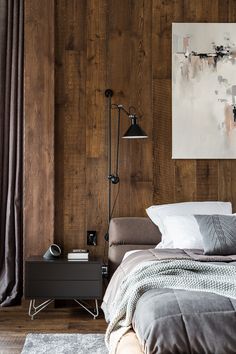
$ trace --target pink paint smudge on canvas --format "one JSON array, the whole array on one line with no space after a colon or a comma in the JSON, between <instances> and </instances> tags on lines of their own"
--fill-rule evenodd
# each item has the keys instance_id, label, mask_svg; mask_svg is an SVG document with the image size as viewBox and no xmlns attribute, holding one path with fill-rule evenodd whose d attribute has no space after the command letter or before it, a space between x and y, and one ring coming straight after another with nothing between
<instances>
[{"instance_id":1,"label":"pink paint smudge on canvas","mask_svg":"<svg viewBox=\"0 0 236 354\"><path fill-rule=\"evenodd\" d=\"M190 37L188 36L184 37L183 38L183 50L186 52L189 47L189 43Z\"/></svg>"},{"instance_id":2,"label":"pink paint smudge on canvas","mask_svg":"<svg viewBox=\"0 0 236 354\"><path fill-rule=\"evenodd\" d=\"M234 121L232 109L232 106L227 103L226 102L224 109L224 117L226 133L229 138L230 138L230 134L232 130L236 128L236 123Z\"/></svg>"}]
</instances>

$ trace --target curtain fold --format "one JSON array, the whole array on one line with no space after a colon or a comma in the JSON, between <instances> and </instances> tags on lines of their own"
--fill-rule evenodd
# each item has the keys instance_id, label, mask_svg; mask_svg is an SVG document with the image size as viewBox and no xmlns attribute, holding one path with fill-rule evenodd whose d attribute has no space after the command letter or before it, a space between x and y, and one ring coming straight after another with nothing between
<instances>
[{"instance_id":1,"label":"curtain fold","mask_svg":"<svg viewBox=\"0 0 236 354\"><path fill-rule=\"evenodd\" d=\"M23 0L0 0L0 302L1 306L6 306L19 303L22 295L22 230L22 195L23 131Z\"/></svg>"}]
</instances>

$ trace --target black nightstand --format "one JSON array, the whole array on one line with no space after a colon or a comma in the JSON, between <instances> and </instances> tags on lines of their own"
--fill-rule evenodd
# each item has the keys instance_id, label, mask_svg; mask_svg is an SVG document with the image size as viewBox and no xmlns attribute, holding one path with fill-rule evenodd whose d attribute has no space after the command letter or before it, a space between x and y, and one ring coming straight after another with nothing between
<instances>
[{"instance_id":1,"label":"black nightstand","mask_svg":"<svg viewBox=\"0 0 236 354\"><path fill-rule=\"evenodd\" d=\"M69 261L65 258L60 258L53 260L47 260L41 257L30 257L25 262L25 298L30 299L29 316L33 319L35 315L49 305L53 300L60 299L73 299L96 319L99 313L97 300L102 297L102 260L97 258L92 258L87 261ZM95 299L95 312L93 312L88 309L87 305L77 299ZM36 299L46 299L44 302L37 306L36 305Z\"/></svg>"}]
</instances>

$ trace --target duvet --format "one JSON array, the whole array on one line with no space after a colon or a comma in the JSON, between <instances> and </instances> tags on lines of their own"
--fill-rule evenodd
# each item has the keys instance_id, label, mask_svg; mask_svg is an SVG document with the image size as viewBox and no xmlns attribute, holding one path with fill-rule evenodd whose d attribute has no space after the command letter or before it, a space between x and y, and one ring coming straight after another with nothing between
<instances>
[{"instance_id":1,"label":"duvet","mask_svg":"<svg viewBox=\"0 0 236 354\"><path fill-rule=\"evenodd\" d=\"M185 354L211 354L226 354L236 353L236 256L204 256L200 250L160 250L142 251L131 255L124 260L112 278L105 294L102 306L108 325L106 336L106 341L111 353L115 353L120 337L133 327L145 353L160 354L176 353Z\"/></svg>"}]
</instances>

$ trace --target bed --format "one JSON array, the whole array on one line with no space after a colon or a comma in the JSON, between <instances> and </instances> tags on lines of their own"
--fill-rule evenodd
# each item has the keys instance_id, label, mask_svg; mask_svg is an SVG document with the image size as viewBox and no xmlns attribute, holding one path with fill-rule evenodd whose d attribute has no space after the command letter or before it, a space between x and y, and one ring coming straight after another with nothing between
<instances>
[{"instance_id":1,"label":"bed","mask_svg":"<svg viewBox=\"0 0 236 354\"><path fill-rule=\"evenodd\" d=\"M191 291L191 289L178 289L178 285L171 288L165 286L157 291L156 286L145 291L138 297L132 317L132 325L125 327L126 329L117 341L118 345L111 349L111 353L124 354L158 353L193 354L230 354L236 353L236 338L235 334L236 322L236 300L229 296L235 289L220 289L219 293ZM203 268L209 264L209 271L211 271L211 263L220 272L222 263L227 265L225 269L226 273L222 274L222 278L227 278L229 269L233 271L228 275L233 279L235 274L233 268L236 268L236 256L206 257L198 250L153 250L161 240L161 234L157 226L148 218L115 218L111 220L109 232L109 268L111 281L103 301L102 308L108 322L110 322L107 307L110 298L114 298L125 275L132 272L133 264L142 264L146 261L159 267L160 263L164 265L166 260L173 258L173 262L187 262L192 266L193 260ZM154 323L151 327L150 332L146 337L146 328L149 321ZM124 256L127 251L137 251L131 254L122 262ZM162 333L162 338L156 338L156 333ZM204 331L199 331L199 326L204 327ZM200 332L196 340L196 331ZM133 276L139 276L138 271ZM191 269L197 273L198 269ZM154 322L157 316L159 321ZM210 272L207 276L211 279ZM124 294L128 293L127 288Z\"/></svg>"},{"instance_id":2,"label":"bed","mask_svg":"<svg viewBox=\"0 0 236 354\"><path fill-rule=\"evenodd\" d=\"M108 259L109 277L110 279L118 267L121 263L126 252L136 250L150 249L155 248L157 244L161 241L161 234L157 226L154 225L148 217L122 217L120 218L113 218L110 223L109 232L109 246ZM130 330L127 334L124 335L119 343L117 350L117 354L122 354L126 353L135 354L143 354L140 344L134 331Z\"/></svg>"}]
</instances>

